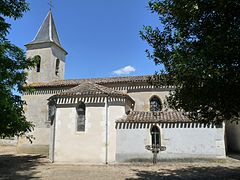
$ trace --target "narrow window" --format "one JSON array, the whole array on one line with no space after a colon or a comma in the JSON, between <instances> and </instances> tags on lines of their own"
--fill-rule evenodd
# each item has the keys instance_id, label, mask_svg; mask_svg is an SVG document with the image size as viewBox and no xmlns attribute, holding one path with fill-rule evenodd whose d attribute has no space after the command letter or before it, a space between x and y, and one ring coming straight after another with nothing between
<instances>
[{"instance_id":1,"label":"narrow window","mask_svg":"<svg viewBox=\"0 0 240 180\"><path fill-rule=\"evenodd\" d=\"M51 123L54 121L56 113L56 102L54 100L50 100L48 103L48 113L49 117L48 115L49 118L48 118Z\"/></svg>"},{"instance_id":2,"label":"narrow window","mask_svg":"<svg viewBox=\"0 0 240 180\"><path fill-rule=\"evenodd\" d=\"M79 131L85 131L85 108L86 110L85 105L83 102L80 102L76 108L77 114L77 126L76 130Z\"/></svg>"},{"instance_id":3,"label":"narrow window","mask_svg":"<svg viewBox=\"0 0 240 180\"><path fill-rule=\"evenodd\" d=\"M59 70L60 60L58 59L56 59L56 64L55 75L59 75Z\"/></svg>"},{"instance_id":4,"label":"narrow window","mask_svg":"<svg viewBox=\"0 0 240 180\"><path fill-rule=\"evenodd\" d=\"M162 103L160 99L158 97L154 96L150 99L150 111L154 112L159 111L163 110L162 109Z\"/></svg>"},{"instance_id":5,"label":"narrow window","mask_svg":"<svg viewBox=\"0 0 240 180\"><path fill-rule=\"evenodd\" d=\"M151 128L151 134L152 142L152 146L159 146L160 144L160 132L159 128L155 125Z\"/></svg>"},{"instance_id":6,"label":"narrow window","mask_svg":"<svg viewBox=\"0 0 240 180\"><path fill-rule=\"evenodd\" d=\"M41 61L41 57L38 55L34 57L36 62L36 72L40 72Z\"/></svg>"}]
</instances>

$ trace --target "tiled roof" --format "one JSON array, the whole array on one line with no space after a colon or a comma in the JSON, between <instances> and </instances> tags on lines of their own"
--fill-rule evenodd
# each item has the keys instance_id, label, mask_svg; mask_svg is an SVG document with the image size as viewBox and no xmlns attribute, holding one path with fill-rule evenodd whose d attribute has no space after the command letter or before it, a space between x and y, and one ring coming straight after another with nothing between
<instances>
[{"instance_id":1,"label":"tiled roof","mask_svg":"<svg viewBox=\"0 0 240 180\"><path fill-rule=\"evenodd\" d=\"M91 78L83 79L65 80L60 80L54 81L47 83L33 83L29 85L32 87L54 87L71 86L75 86L80 84L84 82L90 82L100 84L102 85L110 83L125 83L142 82L147 82L150 80L148 79L152 77L153 76L147 75L143 76L133 76L117 77L99 78Z\"/></svg>"},{"instance_id":2,"label":"tiled roof","mask_svg":"<svg viewBox=\"0 0 240 180\"><path fill-rule=\"evenodd\" d=\"M90 82L85 82L77 86L65 91L58 94L57 95L57 96L72 95L102 95L104 94L109 95L124 96L128 96L128 95L122 92L100 85Z\"/></svg>"},{"instance_id":3,"label":"tiled roof","mask_svg":"<svg viewBox=\"0 0 240 180\"><path fill-rule=\"evenodd\" d=\"M157 122L155 123L164 122L191 122L190 119L185 116L182 112L172 111L151 112L144 112L136 111L132 111L127 115L126 115L122 118L116 121L117 122L126 122L130 123L131 122L152 123Z\"/></svg>"}]
</instances>

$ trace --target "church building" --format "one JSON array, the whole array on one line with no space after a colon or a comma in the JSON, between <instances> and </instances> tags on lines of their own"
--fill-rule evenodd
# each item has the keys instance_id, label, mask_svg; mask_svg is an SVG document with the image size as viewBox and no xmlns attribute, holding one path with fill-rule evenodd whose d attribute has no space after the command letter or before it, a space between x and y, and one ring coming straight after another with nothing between
<instances>
[{"instance_id":1,"label":"church building","mask_svg":"<svg viewBox=\"0 0 240 180\"><path fill-rule=\"evenodd\" d=\"M37 66L28 72L28 83L35 91L24 93L23 98L27 104L24 109L27 120L33 122L35 126L34 131L31 133L34 137L32 144L26 138L20 138L18 142L17 149L18 153L35 153L47 155L52 162L67 163L91 163L98 164L139 161L151 161L154 149L158 152L157 159L200 158L225 158L225 127L224 123L218 126L214 125L206 125L190 121L183 113L167 109L163 104L170 91L174 90L174 86L168 86L154 87L149 82L150 76L135 76L117 77L64 80L64 76L67 51L63 47L60 41L51 11L49 11L34 40L26 45L27 51L27 58L31 58L35 57L37 60Z\"/></svg>"}]
</instances>

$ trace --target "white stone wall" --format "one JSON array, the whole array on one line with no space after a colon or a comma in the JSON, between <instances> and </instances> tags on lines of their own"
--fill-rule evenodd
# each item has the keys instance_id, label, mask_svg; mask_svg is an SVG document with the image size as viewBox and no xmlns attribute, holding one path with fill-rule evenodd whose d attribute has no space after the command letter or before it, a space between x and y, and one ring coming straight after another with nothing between
<instances>
[{"instance_id":1,"label":"white stone wall","mask_svg":"<svg viewBox=\"0 0 240 180\"><path fill-rule=\"evenodd\" d=\"M86 107L86 125L85 132L76 132L76 110L74 106L70 108L58 108L56 116L56 123L54 151L54 162L64 162L79 163L77 162L86 163L100 163L104 161L105 149L105 122L104 124L105 114L104 107Z\"/></svg>"},{"instance_id":2,"label":"white stone wall","mask_svg":"<svg viewBox=\"0 0 240 180\"><path fill-rule=\"evenodd\" d=\"M17 141L18 141L17 137L13 137L11 138L7 138L1 139L0 137L0 147L1 145L6 146L4 145L9 146L16 146L17 145Z\"/></svg>"},{"instance_id":3,"label":"white stone wall","mask_svg":"<svg viewBox=\"0 0 240 180\"><path fill-rule=\"evenodd\" d=\"M116 128L115 129L116 124L115 121L120 118L125 114L125 109L124 105L120 106L121 105L113 105L109 106L109 111L108 109L109 115L109 136L108 151L109 149L108 162L111 163L112 163L116 161Z\"/></svg>"},{"instance_id":4,"label":"white stone wall","mask_svg":"<svg viewBox=\"0 0 240 180\"><path fill-rule=\"evenodd\" d=\"M167 159L190 158L225 158L224 130L224 128L186 128L167 128L163 127L165 128L160 128L161 136L161 145L166 147L166 151L163 151L158 154L158 159ZM131 161L148 160L152 158L152 153L144 148L147 145L151 145L150 128L145 128L143 129L117 129L117 147L116 158L118 162Z\"/></svg>"},{"instance_id":5,"label":"white stone wall","mask_svg":"<svg viewBox=\"0 0 240 180\"><path fill-rule=\"evenodd\" d=\"M17 151L18 153L31 154L40 154L48 156L49 154L49 148L50 132L50 128L39 128L35 127L33 132L29 133L30 136L31 134L34 138L33 140L32 138L32 143L27 139L24 137L18 139L17 147Z\"/></svg>"},{"instance_id":6,"label":"white stone wall","mask_svg":"<svg viewBox=\"0 0 240 180\"><path fill-rule=\"evenodd\" d=\"M32 135L35 139L32 139L32 143L24 137L19 139L17 146L17 151L20 153L34 153L48 155L49 149L50 135L50 131L48 117L48 101L47 99L53 94L37 94L33 95L25 95L21 98L26 101L27 105L24 106L24 110L27 121L29 121L33 123L35 127L34 126L34 130L28 135Z\"/></svg>"},{"instance_id":7,"label":"white stone wall","mask_svg":"<svg viewBox=\"0 0 240 180\"><path fill-rule=\"evenodd\" d=\"M148 159L152 157L152 153L151 153L145 149L145 145L150 145L151 140L149 130L147 129L117 129L117 142L116 157L116 161L118 162L131 161L138 161L142 159Z\"/></svg>"},{"instance_id":8,"label":"white stone wall","mask_svg":"<svg viewBox=\"0 0 240 180\"><path fill-rule=\"evenodd\" d=\"M26 106L25 104L24 109L25 115L28 121L33 122L36 128L46 128L48 123L48 100L46 100L52 96L52 94L35 94L31 95L31 94L29 95L25 95L21 98L25 101L26 101Z\"/></svg>"},{"instance_id":9,"label":"white stone wall","mask_svg":"<svg viewBox=\"0 0 240 180\"><path fill-rule=\"evenodd\" d=\"M106 163L106 109L104 105L86 105L86 127L85 132L76 132L76 112L75 107L67 107L57 108L56 121L55 133L54 150L54 162L75 163L99 163L101 164ZM125 104L121 105L112 105L108 107L108 125L107 162L110 163L115 162L116 144L116 134L115 123L116 119L122 116L125 111ZM52 149L50 147L50 152Z\"/></svg>"}]
</instances>

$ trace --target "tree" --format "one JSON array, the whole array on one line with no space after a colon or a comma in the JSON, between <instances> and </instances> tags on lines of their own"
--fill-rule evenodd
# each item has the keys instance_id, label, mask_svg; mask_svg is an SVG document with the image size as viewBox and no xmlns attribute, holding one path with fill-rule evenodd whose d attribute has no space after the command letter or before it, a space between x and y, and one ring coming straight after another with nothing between
<instances>
[{"instance_id":1,"label":"tree","mask_svg":"<svg viewBox=\"0 0 240 180\"><path fill-rule=\"evenodd\" d=\"M148 56L151 59L157 64L164 64L164 70L160 70L155 76L158 85L164 84L175 84L176 90L170 94L167 100L170 107L179 110L184 110L194 120L207 123L211 122L218 123L225 120L236 121L240 120L240 27L240 16L239 12L240 6L240 2L235 0L150 0L148 6L153 13L157 13L161 24L159 27L154 28L146 25L140 33L141 39L146 40L153 50L147 50Z\"/></svg>"},{"instance_id":2,"label":"tree","mask_svg":"<svg viewBox=\"0 0 240 180\"><path fill-rule=\"evenodd\" d=\"M26 120L23 109L24 102L18 94L23 93L26 82L26 74L24 70L33 67L34 63L34 60L26 60L23 50L12 44L10 42L6 37L9 32L11 25L7 23L5 18L12 18L15 20L18 18L22 17L23 13L28 10L28 4L23 0L1 0L0 3L0 136L1 138L26 135L25 134L31 131L34 125ZM30 138L30 135L25 137Z\"/></svg>"}]
</instances>

